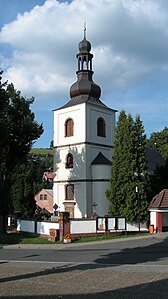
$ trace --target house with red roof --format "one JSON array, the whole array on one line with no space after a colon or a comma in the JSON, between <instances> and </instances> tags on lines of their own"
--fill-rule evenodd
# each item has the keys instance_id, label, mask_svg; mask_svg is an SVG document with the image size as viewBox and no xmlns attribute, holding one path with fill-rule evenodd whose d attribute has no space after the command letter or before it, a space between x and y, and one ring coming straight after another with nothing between
<instances>
[{"instance_id":1,"label":"house with red roof","mask_svg":"<svg viewBox=\"0 0 168 299\"><path fill-rule=\"evenodd\" d=\"M34 197L34 198L36 202L37 207L38 207L42 210L44 210L48 212L49 214L53 214L53 190L51 189L41 189Z\"/></svg>"},{"instance_id":2,"label":"house with red roof","mask_svg":"<svg viewBox=\"0 0 168 299\"><path fill-rule=\"evenodd\" d=\"M154 230L154 232L159 232L168 231L168 189L164 189L158 194L154 197L150 203L149 207L150 217L150 225L153 226Z\"/></svg>"}]
</instances>

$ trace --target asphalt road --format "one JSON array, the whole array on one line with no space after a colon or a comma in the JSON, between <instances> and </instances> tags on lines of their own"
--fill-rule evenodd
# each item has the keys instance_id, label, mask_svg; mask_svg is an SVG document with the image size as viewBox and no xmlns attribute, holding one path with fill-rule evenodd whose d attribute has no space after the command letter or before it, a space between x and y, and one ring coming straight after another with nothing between
<instances>
[{"instance_id":1,"label":"asphalt road","mask_svg":"<svg viewBox=\"0 0 168 299\"><path fill-rule=\"evenodd\" d=\"M130 298L151 298L168 299L168 239L166 234L158 234L153 237L128 239L117 241L112 240L103 242L91 243L76 245L64 245L58 246L54 245L48 246L0 246L0 298L75 298L89 299L92 298Z\"/></svg>"}]
</instances>

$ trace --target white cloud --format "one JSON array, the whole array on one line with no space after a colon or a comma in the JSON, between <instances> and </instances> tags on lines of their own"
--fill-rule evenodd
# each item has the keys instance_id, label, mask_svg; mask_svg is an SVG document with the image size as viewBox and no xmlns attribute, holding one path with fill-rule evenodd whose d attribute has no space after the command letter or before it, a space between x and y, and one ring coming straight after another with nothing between
<instances>
[{"instance_id":1,"label":"white cloud","mask_svg":"<svg viewBox=\"0 0 168 299\"><path fill-rule=\"evenodd\" d=\"M92 53L94 54L93 67L95 73L93 78L95 82L101 86L103 95L106 99L111 93L119 91L125 93L128 89L147 82L151 85L168 76L168 1L160 0L78 0L74 0L70 3L66 2L60 3L55 0L47 0L43 6L37 6L29 12L17 16L17 20L4 26L0 33L0 43L5 43L10 45L13 50L13 54L10 60L6 64L5 77L14 83L15 87L28 95L34 95L40 98L57 99L67 98L70 86L76 81L77 60L75 56L78 51L77 44L83 37L83 25L86 20L87 24L87 35L92 44ZM144 106L148 103L142 101ZM8 57L3 57L4 61Z\"/></svg>"},{"instance_id":2,"label":"white cloud","mask_svg":"<svg viewBox=\"0 0 168 299\"><path fill-rule=\"evenodd\" d=\"M88 34L93 45L93 51L95 55L94 66L99 79L108 91L111 88L126 88L140 80L146 79L146 75L152 75L153 70L161 70L168 62L168 46L167 31L168 19L164 8L159 1L127 0L101 0L97 1L93 0L75 0L71 3L60 3L54 0L47 0L43 6L37 6L29 13L26 12L22 15L18 15L17 20L4 26L0 34L1 43L8 43L15 49L11 66L7 71L7 75L19 88L26 89L30 88L33 92L33 84L37 84L36 89L40 92L44 93L50 91L50 93L60 91L64 94L64 89L68 87L70 80L73 84L75 69L76 71L75 56L77 49L77 43L82 37L82 27L85 20L87 21L88 30ZM45 73L47 81L45 84Z\"/></svg>"}]
</instances>

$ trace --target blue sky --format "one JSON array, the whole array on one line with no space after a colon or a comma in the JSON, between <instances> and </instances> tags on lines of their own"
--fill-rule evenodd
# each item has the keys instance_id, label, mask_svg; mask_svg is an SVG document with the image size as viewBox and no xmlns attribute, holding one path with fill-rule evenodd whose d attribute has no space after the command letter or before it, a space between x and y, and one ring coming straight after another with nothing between
<instances>
[{"instance_id":1,"label":"blue sky","mask_svg":"<svg viewBox=\"0 0 168 299\"><path fill-rule=\"evenodd\" d=\"M140 114L147 136L154 132L162 130L168 125L168 7L168 1L162 0L76 0L69 1L42 0L0 0L0 67L4 72L4 78L13 83L17 89L21 91L23 95L29 97L33 95L36 99L32 109L39 123L43 123L45 131L41 138L35 143L34 147L49 147L53 136L53 110L58 108L69 100L69 88L76 80L76 74L77 66L76 55L78 51L78 43L83 37L83 23L87 22L87 37L92 45L94 77L94 81L101 87L102 93L101 99L106 105L119 111L123 109L134 116Z\"/></svg>"}]
</instances>

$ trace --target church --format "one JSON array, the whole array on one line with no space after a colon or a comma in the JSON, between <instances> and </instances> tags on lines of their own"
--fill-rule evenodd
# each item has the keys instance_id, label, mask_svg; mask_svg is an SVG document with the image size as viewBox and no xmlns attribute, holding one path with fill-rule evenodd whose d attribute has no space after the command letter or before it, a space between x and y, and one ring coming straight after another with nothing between
<instances>
[{"instance_id":1,"label":"church","mask_svg":"<svg viewBox=\"0 0 168 299\"><path fill-rule=\"evenodd\" d=\"M86 38L86 30L84 30L84 39L78 44L79 52L76 56L77 60L77 80L70 88L70 100L63 106L54 111L54 170L53 193L53 204L58 207L58 211L65 211L69 212L71 218L92 217L96 215L102 216L108 214L109 203L105 193L109 186L111 174L111 163L113 155L115 127L115 116L116 110L107 107L100 99L101 93L101 89L92 79L93 75L92 64L93 55L91 53L91 44Z\"/></svg>"}]
</instances>

